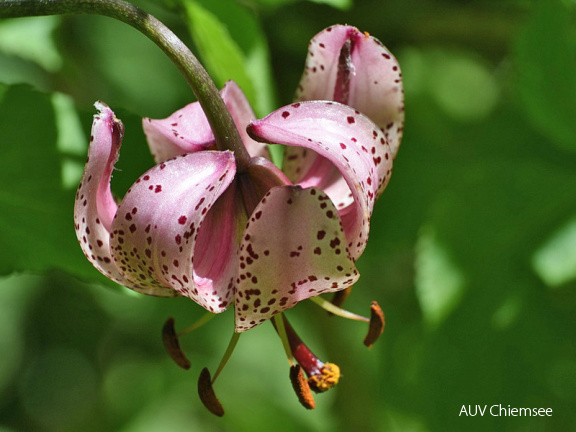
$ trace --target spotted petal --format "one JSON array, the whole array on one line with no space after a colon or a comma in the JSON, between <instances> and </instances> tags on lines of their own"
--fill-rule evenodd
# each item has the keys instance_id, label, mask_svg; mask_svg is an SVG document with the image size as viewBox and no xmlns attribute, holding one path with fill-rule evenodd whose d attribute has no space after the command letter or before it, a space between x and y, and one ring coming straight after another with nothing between
<instances>
[{"instance_id":1,"label":"spotted petal","mask_svg":"<svg viewBox=\"0 0 576 432\"><path fill-rule=\"evenodd\" d=\"M143 127L152 153L156 162L161 163L175 156L187 153L192 153L213 148L215 144L215 139L207 119L199 103L195 102L190 104L174 113L166 119L156 120L148 118L143 118ZM246 126L255 116L249 103L242 91L235 82L229 80L221 91L221 96L231 114L246 147L251 156L269 156L266 146L251 139L244 130Z\"/></svg>"},{"instance_id":2,"label":"spotted petal","mask_svg":"<svg viewBox=\"0 0 576 432\"><path fill-rule=\"evenodd\" d=\"M304 72L296 96L297 100L331 100L349 105L367 116L383 130L391 148L393 157L395 157L402 137L404 118L404 96L400 68L396 59L381 42L351 26L335 25L322 31L311 40Z\"/></svg>"},{"instance_id":3,"label":"spotted petal","mask_svg":"<svg viewBox=\"0 0 576 432\"><path fill-rule=\"evenodd\" d=\"M332 102L310 101L290 105L279 109L263 119L252 122L248 129L249 133L256 139L266 142L302 147L305 152L318 154L313 164L303 167L298 184L304 187L318 186L328 195L337 208L342 220L352 259L358 259L365 247L369 229L369 222L375 199L384 189L389 179L392 168L392 160L390 148L385 137L378 127L365 116L347 106ZM296 170L301 160L294 159L290 162Z\"/></svg>"},{"instance_id":4,"label":"spotted petal","mask_svg":"<svg viewBox=\"0 0 576 432\"><path fill-rule=\"evenodd\" d=\"M112 196L110 189L111 174L118 157L124 130L123 124L115 116L112 110L101 101L94 104L100 112L94 116L91 137L91 142L83 176L76 197L74 215L76 234L83 251L90 262L102 273L118 283L129 287L143 293L158 296L174 296L178 294L173 290L165 287L139 287L126 280L114 263L109 243L111 225L117 210L117 205Z\"/></svg>"},{"instance_id":5,"label":"spotted petal","mask_svg":"<svg viewBox=\"0 0 576 432\"><path fill-rule=\"evenodd\" d=\"M177 157L155 166L136 181L122 201L112 225L111 245L117 265L127 280L142 287L169 287L192 299L211 312L220 312L226 309L233 291L229 285L235 270L235 260L237 244L234 205L234 190L227 191L235 176L235 164L232 152L202 151ZM200 258L202 254L218 258L209 260ZM211 244L197 239L211 237ZM199 250L197 245L201 245L211 250Z\"/></svg>"},{"instance_id":6,"label":"spotted petal","mask_svg":"<svg viewBox=\"0 0 576 432\"><path fill-rule=\"evenodd\" d=\"M269 319L274 315L293 306L300 301L326 292L334 292L350 286L360 277L348 253L345 236L336 209L326 194L315 188L302 189L298 186L283 186L271 189L260 202L252 214L240 246L240 271L237 281L236 310L236 332L245 331Z\"/></svg>"}]
</instances>

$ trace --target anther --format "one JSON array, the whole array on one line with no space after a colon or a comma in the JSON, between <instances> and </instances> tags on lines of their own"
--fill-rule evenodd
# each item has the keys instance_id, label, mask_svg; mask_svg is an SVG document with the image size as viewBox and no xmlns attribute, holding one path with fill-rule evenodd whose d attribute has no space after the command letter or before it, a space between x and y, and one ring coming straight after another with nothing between
<instances>
[{"instance_id":1,"label":"anther","mask_svg":"<svg viewBox=\"0 0 576 432\"><path fill-rule=\"evenodd\" d=\"M315 403L311 389L309 384L300 365L294 365L290 367L290 379L295 392L300 402L305 408L310 409L315 409Z\"/></svg>"},{"instance_id":2,"label":"anther","mask_svg":"<svg viewBox=\"0 0 576 432\"><path fill-rule=\"evenodd\" d=\"M368 332L364 340L364 344L369 348L373 345L383 332L385 325L385 318L384 314L382 310L376 301L371 302L371 314Z\"/></svg>"},{"instance_id":3,"label":"anther","mask_svg":"<svg viewBox=\"0 0 576 432\"><path fill-rule=\"evenodd\" d=\"M199 377L198 384L198 393L201 400L205 407L213 414L221 418L224 414L224 410L221 404L215 394L213 387L210 373L208 368L204 368L201 372Z\"/></svg>"},{"instance_id":4,"label":"anther","mask_svg":"<svg viewBox=\"0 0 576 432\"><path fill-rule=\"evenodd\" d=\"M344 302L350 294L352 290L352 286L351 286L342 290L335 292L333 297L331 301L332 304L338 307L342 307L342 306ZM333 315L333 313L329 312L329 315Z\"/></svg>"},{"instance_id":5,"label":"anther","mask_svg":"<svg viewBox=\"0 0 576 432\"><path fill-rule=\"evenodd\" d=\"M169 318L165 323L162 329L162 337L165 349L176 364L186 370L190 369L191 363L185 355L180 346L178 336L175 331L175 323L174 318Z\"/></svg>"}]
</instances>

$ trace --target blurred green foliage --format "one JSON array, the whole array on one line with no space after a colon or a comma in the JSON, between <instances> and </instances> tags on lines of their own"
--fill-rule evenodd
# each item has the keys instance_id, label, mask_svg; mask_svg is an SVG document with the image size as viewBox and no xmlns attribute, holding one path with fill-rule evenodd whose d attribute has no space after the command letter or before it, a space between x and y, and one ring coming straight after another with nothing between
<instances>
[{"instance_id":1,"label":"blurred green foliage","mask_svg":"<svg viewBox=\"0 0 576 432\"><path fill-rule=\"evenodd\" d=\"M337 389L317 397L317 410L305 412L292 392L282 347L271 326L264 325L244 335L215 388L228 413L218 420L205 411L196 395L196 375L204 365L214 370L233 330L230 311L181 341L193 364L192 371L181 371L166 357L159 337L163 321L172 315L181 329L200 317L203 310L185 299L165 300L134 295L102 278L85 260L75 238L71 217L75 185L84 160L95 100L106 101L126 124L126 136L112 186L119 197L151 163L140 124L140 116L165 117L191 100L191 93L173 66L152 43L127 26L106 18L92 16L35 18L0 21L0 274L0 431L256 431L261 430L294 431L569 431L576 422L576 198L576 86L574 2L555 0L397 0L315 1L270 0L158 2L134 1L164 21L199 54L219 84L232 77L243 81L259 115L291 99L300 77L309 39L324 27L338 22L353 24L381 39L399 58L405 77L407 124L391 183L376 206L368 249L358 263L362 276L346 306L362 313L376 299L386 311L388 329L370 352L361 345L365 327L324 315L311 304L302 304L287 312L299 332L320 357L340 364L344 375ZM459 417L462 404L553 408L553 417Z\"/></svg>"}]
</instances>

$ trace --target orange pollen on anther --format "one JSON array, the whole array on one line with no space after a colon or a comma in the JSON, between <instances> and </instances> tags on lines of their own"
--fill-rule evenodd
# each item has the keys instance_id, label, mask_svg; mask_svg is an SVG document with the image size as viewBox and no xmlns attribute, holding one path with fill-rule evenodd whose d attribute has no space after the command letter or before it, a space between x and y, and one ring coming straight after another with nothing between
<instances>
[{"instance_id":1,"label":"orange pollen on anther","mask_svg":"<svg viewBox=\"0 0 576 432\"><path fill-rule=\"evenodd\" d=\"M385 318L384 314L382 310L376 301L373 301L371 305L371 315L368 333L367 334L364 340L364 345L370 348L374 344L384 331L385 323Z\"/></svg>"},{"instance_id":2,"label":"orange pollen on anther","mask_svg":"<svg viewBox=\"0 0 576 432\"><path fill-rule=\"evenodd\" d=\"M306 379L303 371L300 365L295 365L290 368L290 377L293 387L298 398L300 402L305 408L310 409L315 409L315 402L311 390L310 386Z\"/></svg>"},{"instance_id":3,"label":"orange pollen on anther","mask_svg":"<svg viewBox=\"0 0 576 432\"><path fill-rule=\"evenodd\" d=\"M338 383L340 378L340 368L336 364L332 363L325 363L323 367L320 370L320 372L309 377L308 382L312 390L318 393L324 392L330 389Z\"/></svg>"},{"instance_id":4,"label":"orange pollen on anther","mask_svg":"<svg viewBox=\"0 0 576 432\"><path fill-rule=\"evenodd\" d=\"M370 37L370 33L366 31L364 31L364 35L367 37Z\"/></svg>"}]
</instances>

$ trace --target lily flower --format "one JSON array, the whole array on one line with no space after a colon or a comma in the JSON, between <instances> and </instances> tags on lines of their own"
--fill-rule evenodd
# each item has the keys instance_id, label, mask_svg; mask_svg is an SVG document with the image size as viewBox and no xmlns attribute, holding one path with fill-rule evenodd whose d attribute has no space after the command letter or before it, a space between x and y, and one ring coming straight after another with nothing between
<instances>
[{"instance_id":1,"label":"lily flower","mask_svg":"<svg viewBox=\"0 0 576 432\"><path fill-rule=\"evenodd\" d=\"M162 120L144 119L143 125L156 165L137 179L118 205L110 192L111 175L120 150L124 128L111 109L99 101L96 105L99 112L94 118L88 158L76 198L74 219L77 237L86 256L100 272L120 284L141 293L164 297L187 296L211 313L221 313L234 304L236 334L252 328L306 299L351 287L360 277L355 265L366 245L374 202L387 185L403 128L403 102L401 77L396 60L381 43L351 26L333 26L318 34L311 43L305 72L297 94L297 101L257 120L244 94L234 82L228 82L220 93L237 127L250 161L240 165L233 152L216 150L214 136L199 104L194 102ZM286 145L283 172L270 161L265 142Z\"/></svg>"}]
</instances>

